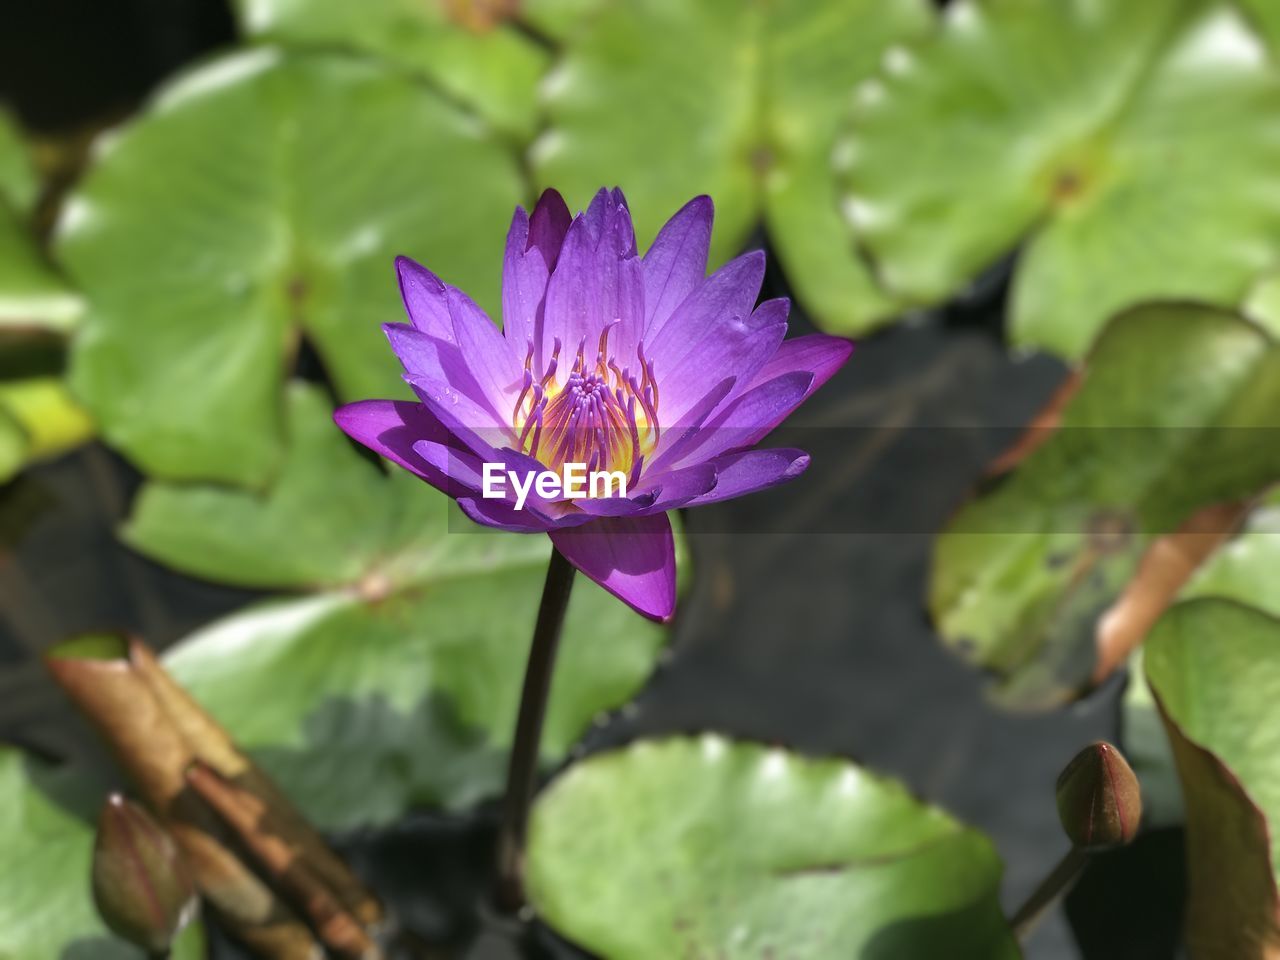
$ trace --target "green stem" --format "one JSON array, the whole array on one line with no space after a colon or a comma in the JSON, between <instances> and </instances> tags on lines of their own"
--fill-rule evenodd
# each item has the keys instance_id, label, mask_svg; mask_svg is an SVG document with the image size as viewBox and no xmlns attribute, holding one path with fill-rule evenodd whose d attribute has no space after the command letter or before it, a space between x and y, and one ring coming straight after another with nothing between
<instances>
[{"instance_id":1,"label":"green stem","mask_svg":"<svg viewBox=\"0 0 1280 960\"><path fill-rule=\"evenodd\" d=\"M1020 943L1024 943L1042 918L1075 883L1088 862L1089 855L1074 845L1013 916L1009 922L1015 936Z\"/></svg>"},{"instance_id":2,"label":"green stem","mask_svg":"<svg viewBox=\"0 0 1280 960\"><path fill-rule=\"evenodd\" d=\"M560 637L576 571L557 549L553 548L531 645L510 757L498 844L498 885L496 895L499 908L514 912L524 905L523 872L528 819L537 779L540 741Z\"/></svg>"}]
</instances>

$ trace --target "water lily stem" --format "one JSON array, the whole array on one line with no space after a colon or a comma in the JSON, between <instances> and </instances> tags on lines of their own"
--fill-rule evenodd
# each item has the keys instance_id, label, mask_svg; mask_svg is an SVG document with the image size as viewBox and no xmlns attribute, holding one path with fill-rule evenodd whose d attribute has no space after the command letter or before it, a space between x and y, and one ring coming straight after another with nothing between
<instances>
[{"instance_id":1,"label":"water lily stem","mask_svg":"<svg viewBox=\"0 0 1280 960\"><path fill-rule=\"evenodd\" d=\"M523 872L528 819L537 779L540 740L562 628L576 570L559 551L553 548L533 635L510 757L498 844L498 885L496 893L498 907L513 913L524 905Z\"/></svg>"},{"instance_id":2,"label":"water lily stem","mask_svg":"<svg viewBox=\"0 0 1280 960\"><path fill-rule=\"evenodd\" d=\"M1013 916L1009 922L1015 936L1020 943L1024 943L1044 916L1074 885L1089 860L1089 854L1074 845Z\"/></svg>"}]
</instances>

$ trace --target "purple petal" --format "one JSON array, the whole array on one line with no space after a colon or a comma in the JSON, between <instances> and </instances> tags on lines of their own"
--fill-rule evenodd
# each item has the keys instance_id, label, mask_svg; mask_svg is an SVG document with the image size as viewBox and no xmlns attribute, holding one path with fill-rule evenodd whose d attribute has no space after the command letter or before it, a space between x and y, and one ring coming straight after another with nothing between
<instances>
[{"instance_id":1,"label":"purple petal","mask_svg":"<svg viewBox=\"0 0 1280 960\"><path fill-rule=\"evenodd\" d=\"M705 278L715 208L710 197L704 195L692 199L663 226L644 257L645 309L646 313L644 328L647 336L665 323L672 313Z\"/></svg>"},{"instance_id":2,"label":"purple petal","mask_svg":"<svg viewBox=\"0 0 1280 960\"><path fill-rule=\"evenodd\" d=\"M425 333L449 342L453 342L453 325L449 313L445 295L446 285L429 270L408 257L398 256L395 262L402 299L413 326Z\"/></svg>"},{"instance_id":3,"label":"purple petal","mask_svg":"<svg viewBox=\"0 0 1280 960\"><path fill-rule=\"evenodd\" d=\"M560 194L553 188L544 191L537 203L530 219L528 249L540 251L548 271L554 270L566 234L572 219L569 209Z\"/></svg>"},{"instance_id":4,"label":"purple petal","mask_svg":"<svg viewBox=\"0 0 1280 960\"><path fill-rule=\"evenodd\" d=\"M449 480L445 473L426 461L413 449L416 442L424 439L447 445L452 439L447 429L421 404L408 401L363 400L340 407L333 414L334 421L347 435L371 450L419 476L446 493Z\"/></svg>"},{"instance_id":5,"label":"purple petal","mask_svg":"<svg viewBox=\"0 0 1280 960\"><path fill-rule=\"evenodd\" d=\"M582 526L552 531L550 535L554 545L576 568L643 615L660 622L668 622L674 614L676 573L673 535L666 513L651 516L600 519Z\"/></svg>"},{"instance_id":6,"label":"purple petal","mask_svg":"<svg viewBox=\"0 0 1280 960\"><path fill-rule=\"evenodd\" d=\"M462 497L457 501L464 514L478 524L512 532L527 533L538 533L547 532L552 525L541 518L537 514L527 510L516 511L513 506L502 500L485 499L478 497Z\"/></svg>"},{"instance_id":7,"label":"purple petal","mask_svg":"<svg viewBox=\"0 0 1280 960\"><path fill-rule=\"evenodd\" d=\"M685 451L700 443L701 431L704 423L717 409L736 384L735 378L727 377L713 387L674 424L664 427L661 439L645 472L656 474L666 470L681 460Z\"/></svg>"},{"instance_id":8,"label":"purple petal","mask_svg":"<svg viewBox=\"0 0 1280 960\"><path fill-rule=\"evenodd\" d=\"M751 389L729 403L702 428L691 442L670 459L676 465L709 459L727 451L756 444L779 424L809 395L813 375L805 370L783 375Z\"/></svg>"},{"instance_id":9,"label":"purple petal","mask_svg":"<svg viewBox=\"0 0 1280 960\"><path fill-rule=\"evenodd\" d=\"M548 190L543 193L530 218L522 208L517 208L509 231L504 261L503 286L503 329L505 337L517 351L522 352L525 344L531 340L540 321L548 280L558 258L571 218L562 198L555 190Z\"/></svg>"},{"instance_id":10,"label":"purple petal","mask_svg":"<svg viewBox=\"0 0 1280 960\"><path fill-rule=\"evenodd\" d=\"M523 370L522 359L485 314L469 297L454 287L447 290L447 300L461 357L470 370L476 383L493 411L500 416L506 417L514 407L517 392L521 385Z\"/></svg>"},{"instance_id":11,"label":"purple petal","mask_svg":"<svg viewBox=\"0 0 1280 960\"><path fill-rule=\"evenodd\" d=\"M734 325L750 327L750 320L764 274L765 257L762 251L752 251L730 262L706 279L681 304L666 322L646 334L646 348L664 382L689 358L695 360L713 337L727 335Z\"/></svg>"},{"instance_id":12,"label":"purple petal","mask_svg":"<svg viewBox=\"0 0 1280 960\"><path fill-rule=\"evenodd\" d=\"M611 352L625 364L633 354L640 335L643 312L643 268L634 251L634 235L625 206L615 206L608 194L602 193L592 205L597 221L590 220L591 210L575 219L569 229L555 270L548 283L541 332L535 336L535 351L544 370L557 338L561 344L560 369L567 372L580 345L584 347L588 361L595 357L601 332L607 323L620 320L610 334Z\"/></svg>"},{"instance_id":13,"label":"purple petal","mask_svg":"<svg viewBox=\"0 0 1280 960\"><path fill-rule=\"evenodd\" d=\"M775 354L756 374L749 386L754 387L788 373L806 371L813 374L813 381L806 396L810 395L825 383L849 358L855 347L853 342L837 337L820 334L812 334L783 341Z\"/></svg>"},{"instance_id":14,"label":"purple petal","mask_svg":"<svg viewBox=\"0 0 1280 960\"><path fill-rule=\"evenodd\" d=\"M495 461L499 459L495 448L518 445L518 440L509 424L496 418L492 412L471 396L448 382L425 377L406 374L404 378L438 421L482 460Z\"/></svg>"},{"instance_id":15,"label":"purple petal","mask_svg":"<svg viewBox=\"0 0 1280 960\"><path fill-rule=\"evenodd\" d=\"M809 455L800 450L777 448L749 450L721 455L710 462L717 470L718 478L715 487L709 492L688 501L685 506L699 506L741 496L794 479L806 470L810 462Z\"/></svg>"},{"instance_id":16,"label":"purple petal","mask_svg":"<svg viewBox=\"0 0 1280 960\"><path fill-rule=\"evenodd\" d=\"M457 344L443 341L404 324L384 324L383 329L407 375L448 385L460 394L470 398L486 412L486 423L506 420L511 408L511 402L501 402L477 381L475 373Z\"/></svg>"},{"instance_id":17,"label":"purple petal","mask_svg":"<svg viewBox=\"0 0 1280 960\"><path fill-rule=\"evenodd\" d=\"M785 337L787 327L786 323L772 323L762 327L754 326L765 317L754 315L746 321L727 324L717 336L707 338L700 352L690 355L663 378L662 411L664 415L680 418L695 402L696 388L700 387L708 374L731 371L736 375L737 389L725 398L725 403L731 402L737 394L745 392L746 378L753 376L775 353Z\"/></svg>"},{"instance_id":18,"label":"purple petal","mask_svg":"<svg viewBox=\"0 0 1280 960\"><path fill-rule=\"evenodd\" d=\"M658 490L658 495L652 505L644 511L647 513L664 512L699 500L713 491L718 486L718 471L714 463L703 463L688 467L662 473L651 481Z\"/></svg>"},{"instance_id":19,"label":"purple petal","mask_svg":"<svg viewBox=\"0 0 1280 960\"><path fill-rule=\"evenodd\" d=\"M441 474L449 479L450 483L444 491L455 498L477 494L482 488L482 463L474 454L451 445L432 440L423 439L415 442L412 447L414 454Z\"/></svg>"}]
</instances>

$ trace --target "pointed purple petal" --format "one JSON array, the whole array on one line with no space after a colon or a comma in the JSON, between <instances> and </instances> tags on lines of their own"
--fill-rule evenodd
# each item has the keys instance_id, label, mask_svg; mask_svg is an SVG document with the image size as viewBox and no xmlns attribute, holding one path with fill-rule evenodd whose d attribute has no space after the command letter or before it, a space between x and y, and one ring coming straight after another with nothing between
<instances>
[{"instance_id":1,"label":"pointed purple petal","mask_svg":"<svg viewBox=\"0 0 1280 960\"><path fill-rule=\"evenodd\" d=\"M689 359L696 360L697 356L714 337L727 334L736 325L750 328L754 307L764 275L765 257L762 251L752 251L730 262L706 279L686 298L665 323L646 334L646 350L655 363L659 377L667 379Z\"/></svg>"},{"instance_id":2,"label":"pointed purple petal","mask_svg":"<svg viewBox=\"0 0 1280 960\"><path fill-rule=\"evenodd\" d=\"M762 318L754 316L744 323L730 323L720 336L707 338L703 350L688 357L662 380L662 413L679 418L696 400L696 392L708 374L713 375L717 372L733 371L737 376L737 389L724 399L726 405L744 390L745 378L753 376L776 351L784 339L787 327L785 323L774 323L761 328L754 327Z\"/></svg>"},{"instance_id":3,"label":"pointed purple petal","mask_svg":"<svg viewBox=\"0 0 1280 960\"><path fill-rule=\"evenodd\" d=\"M479 524L512 532L525 533L538 533L547 532L550 528L550 524L531 511L524 510L518 511L505 501L488 499L477 497L463 497L458 499L459 506L468 517Z\"/></svg>"},{"instance_id":4,"label":"pointed purple petal","mask_svg":"<svg viewBox=\"0 0 1280 960\"><path fill-rule=\"evenodd\" d=\"M445 296L446 285L428 269L407 257L399 255L395 262L402 299L407 313L416 328L426 333L449 342L453 342L453 326L449 314Z\"/></svg>"},{"instance_id":5,"label":"pointed purple petal","mask_svg":"<svg viewBox=\"0 0 1280 960\"><path fill-rule=\"evenodd\" d=\"M503 285L503 330L506 338L522 356L526 343L533 339L541 318L548 279L557 261L571 218L562 198L555 190L548 190L543 193L530 218L521 207L516 210L508 236L504 262Z\"/></svg>"},{"instance_id":6,"label":"pointed purple petal","mask_svg":"<svg viewBox=\"0 0 1280 960\"><path fill-rule=\"evenodd\" d=\"M586 214L578 217L569 228L555 271L548 282L541 336L535 347L543 370L557 338L563 347L559 363L562 373L569 370L580 344L589 363L595 359L601 333L605 326L619 320L610 332L610 351L624 365L634 362L635 346L639 341L643 312L643 272L640 260L634 253L634 235L625 206L616 206L605 193L595 233Z\"/></svg>"},{"instance_id":7,"label":"pointed purple petal","mask_svg":"<svg viewBox=\"0 0 1280 960\"><path fill-rule=\"evenodd\" d=\"M813 393L843 366L853 352L855 344L842 338L820 334L812 334L783 341L775 354L756 374L748 387L754 387L788 373L807 371L813 374L813 381L809 389L809 394Z\"/></svg>"},{"instance_id":8,"label":"pointed purple petal","mask_svg":"<svg viewBox=\"0 0 1280 960\"><path fill-rule=\"evenodd\" d=\"M644 328L647 336L664 324L671 314L705 278L714 212L711 198L705 195L693 198L663 226L644 257L645 306L646 314Z\"/></svg>"},{"instance_id":9,"label":"pointed purple petal","mask_svg":"<svg viewBox=\"0 0 1280 960\"><path fill-rule=\"evenodd\" d=\"M513 347L496 328L487 316L470 298L454 287L447 290L447 300L459 351L492 410L500 417L508 417L513 408L523 375L522 354L518 357Z\"/></svg>"},{"instance_id":10,"label":"pointed purple petal","mask_svg":"<svg viewBox=\"0 0 1280 960\"><path fill-rule=\"evenodd\" d=\"M649 481L658 489L658 495L652 505L643 512L647 513L664 512L697 501L702 497L711 493L718 485L718 471L714 463L702 463L687 467L665 472Z\"/></svg>"},{"instance_id":11,"label":"pointed purple petal","mask_svg":"<svg viewBox=\"0 0 1280 960\"><path fill-rule=\"evenodd\" d=\"M333 420L346 434L369 449L417 475L447 493L448 479L445 473L423 459L413 449L416 442L426 439L441 444L449 444L452 440L447 429L421 404L408 401L364 400L342 406L333 413Z\"/></svg>"},{"instance_id":12,"label":"pointed purple petal","mask_svg":"<svg viewBox=\"0 0 1280 960\"><path fill-rule=\"evenodd\" d=\"M676 573L673 534L666 513L651 516L602 519L577 527L552 531L550 535L554 545L574 566L644 616L662 622L668 622L674 614Z\"/></svg>"},{"instance_id":13,"label":"pointed purple petal","mask_svg":"<svg viewBox=\"0 0 1280 960\"><path fill-rule=\"evenodd\" d=\"M561 195L555 189L547 189L540 197L530 218L528 244L528 251L540 251L548 271L554 270L568 229L572 220L570 212Z\"/></svg>"},{"instance_id":14,"label":"pointed purple petal","mask_svg":"<svg viewBox=\"0 0 1280 960\"><path fill-rule=\"evenodd\" d=\"M752 389L729 403L699 430L694 440L670 459L673 466L708 460L730 450L754 446L788 416L809 394L813 375L806 370L782 375Z\"/></svg>"},{"instance_id":15,"label":"pointed purple petal","mask_svg":"<svg viewBox=\"0 0 1280 960\"><path fill-rule=\"evenodd\" d=\"M471 396L449 383L430 378L406 374L404 378L433 415L453 435L482 460L498 461L497 448L518 445L518 440L509 424L497 419L492 412Z\"/></svg>"},{"instance_id":16,"label":"pointed purple petal","mask_svg":"<svg viewBox=\"0 0 1280 960\"><path fill-rule=\"evenodd\" d=\"M688 501L685 506L699 506L741 496L794 479L806 470L810 462L809 455L800 450L780 448L750 450L725 454L711 461L718 473L717 483L711 491Z\"/></svg>"},{"instance_id":17,"label":"pointed purple petal","mask_svg":"<svg viewBox=\"0 0 1280 960\"><path fill-rule=\"evenodd\" d=\"M734 387L736 378L727 377L715 385L674 424L664 425L661 438L649 464L645 469L645 475L656 475L669 469L683 459L685 452L701 442L701 431L706 420L713 415Z\"/></svg>"}]
</instances>

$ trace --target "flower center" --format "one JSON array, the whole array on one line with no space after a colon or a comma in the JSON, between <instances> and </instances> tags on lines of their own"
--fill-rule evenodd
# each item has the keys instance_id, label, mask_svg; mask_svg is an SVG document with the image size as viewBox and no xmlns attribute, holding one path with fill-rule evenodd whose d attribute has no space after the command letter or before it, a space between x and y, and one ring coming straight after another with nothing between
<instances>
[{"instance_id":1,"label":"flower center","mask_svg":"<svg viewBox=\"0 0 1280 960\"><path fill-rule=\"evenodd\" d=\"M558 338L544 375L536 382L532 370L533 346L530 342L525 362L524 386L514 407L512 422L519 435L521 449L558 473L566 463L585 463L587 471L621 471L627 474L629 485L637 482L644 459L656 447L660 434L657 410L659 397L652 360L645 357L642 344L637 347L636 373L609 354L608 337L616 320L602 331L594 364L587 363L584 338L579 345L569 374L560 383L557 373L562 346Z\"/></svg>"}]
</instances>

